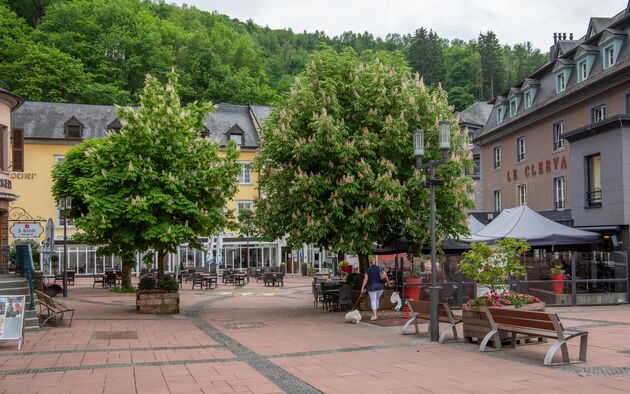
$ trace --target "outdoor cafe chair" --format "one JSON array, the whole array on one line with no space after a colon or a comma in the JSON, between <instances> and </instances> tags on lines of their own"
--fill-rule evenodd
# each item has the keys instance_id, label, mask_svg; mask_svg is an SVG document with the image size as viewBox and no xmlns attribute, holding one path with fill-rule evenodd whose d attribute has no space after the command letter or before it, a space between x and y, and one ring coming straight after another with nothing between
<instances>
[{"instance_id":1,"label":"outdoor cafe chair","mask_svg":"<svg viewBox=\"0 0 630 394\"><path fill-rule=\"evenodd\" d=\"M203 290L204 286L204 279L202 275L198 273L194 273L192 279L192 289L195 289L195 286L198 285L202 288L200 289Z\"/></svg>"},{"instance_id":2,"label":"outdoor cafe chair","mask_svg":"<svg viewBox=\"0 0 630 394\"><path fill-rule=\"evenodd\" d=\"M227 274L224 270L223 277L223 283L226 284L230 283L233 285L235 285L235 275L233 271L229 271Z\"/></svg>"},{"instance_id":3,"label":"outdoor cafe chair","mask_svg":"<svg viewBox=\"0 0 630 394\"><path fill-rule=\"evenodd\" d=\"M339 293L337 301L337 310L345 311L346 308L351 309L353 305L352 300L352 290L350 286L344 286L339 289Z\"/></svg>"},{"instance_id":4,"label":"outdoor cafe chair","mask_svg":"<svg viewBox=\"0 0 630 394\"><path fill-rule=\"evenodd\" d=\"M273 280L273 285L276 286L276 283L278 287L282 286L283 288L284 284L284 273L275 273Z\"/></svg>"},{"instance_id":5,"label":"outdoor cafe chair","mask_svg":"<svg viewBox=\"0 0 630 394\"><path fill-rule=\"evenodd\" d=\"M105 286L108 287L116 286L117 279L116 274L115 272L107 272L105 275Z\"/></svg>"},{"instance_id":6,"label":"outdoor cafe chair","mask_svg":"<svg viewBox=\"0 0 630 394\"><path fill-rule=\"evenodd\" d=\"M264 277L264 286L273 286L274 284L274 274L271 272L265 272Z\"/></svg>"}]
</instances>

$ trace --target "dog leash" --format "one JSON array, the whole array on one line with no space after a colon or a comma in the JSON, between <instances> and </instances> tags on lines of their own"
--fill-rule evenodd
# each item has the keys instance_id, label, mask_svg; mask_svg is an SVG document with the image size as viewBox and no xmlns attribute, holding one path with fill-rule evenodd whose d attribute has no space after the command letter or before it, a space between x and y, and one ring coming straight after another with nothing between
<instances>
[{"instance_id":1,"label":"dog leash","mask_svg":"<svg viewBox=\"0 0 630 394\"><path fill-rule=\"evenodd\" d=\"M353 306L352 310L356 310L356 308L360 301L363 295L363 293L361 293L357 299L357 300Z\"/></svg>"}]
</instances>

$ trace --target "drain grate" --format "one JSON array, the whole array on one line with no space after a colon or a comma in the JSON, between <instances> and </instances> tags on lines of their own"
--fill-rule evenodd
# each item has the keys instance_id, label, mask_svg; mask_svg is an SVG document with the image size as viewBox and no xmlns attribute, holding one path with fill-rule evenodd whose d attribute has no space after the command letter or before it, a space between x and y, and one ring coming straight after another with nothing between
<instances>
[{"instance_id":1,"label":"drain grate","mask_svg":"<svg viewBox=\"0 0 630 394\"><path fill-rule=\"evenodd\" d=\"M98 340L121 340L138 339L137 332L135 331L93 331L91 339Z\"/></svg>"},{"instance_id":2,"label":"drain grate","mask_svg":"<svg viewBox=\"0 0 630 394\"><path fill-rule=\"evenodd\" d=\"M223 325L225 328L232 329L239 329L258 328L264 327L267 325L261 322L245 322L243 323L227 323Z\"/></svg>"}]
</instances>

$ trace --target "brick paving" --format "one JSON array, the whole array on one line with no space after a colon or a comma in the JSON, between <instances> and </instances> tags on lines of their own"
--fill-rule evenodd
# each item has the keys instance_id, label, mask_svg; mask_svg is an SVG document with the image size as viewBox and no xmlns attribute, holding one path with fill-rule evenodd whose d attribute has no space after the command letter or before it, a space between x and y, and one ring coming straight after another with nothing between
<instances>
[{"instance_id":1,"label":"brick paving","mask_svg":"<svg viewBox=\"0 0 630 394\"><path fill-rule=\"evenodd\" d=\"M79 279L76 286L70 287L67 302L77 309L72 327L46 327L38 332L27 332L21 352L10 342L0 344L0 393L268 393L283 392L474 393L513 393L537 391L543 393L630 392L630 305L549 309L559 312L565 326L589 330L589 362L581 364L552 368L541 366L548 345L530 345L499 352L477 353L477 346L461 343L440 345L414 335L400 336L400 328L365 324L353 325L343 323L343 314L314 309L309 278L288 277L283 288L269 288L253 281L243 288L219 285L219 289L191 290L189 282L180 293L182 314L172 316L136 315L134 294L118 294L102 289L92 289L91 280ZM576 355L578 341L569 345L571 355Z\"/></svg>"}]
</instances>

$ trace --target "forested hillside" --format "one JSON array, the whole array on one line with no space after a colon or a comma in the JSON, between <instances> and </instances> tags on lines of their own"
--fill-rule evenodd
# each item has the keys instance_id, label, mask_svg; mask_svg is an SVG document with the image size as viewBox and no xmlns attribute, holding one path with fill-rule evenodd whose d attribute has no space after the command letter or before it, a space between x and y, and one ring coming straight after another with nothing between
<instances>
[{"instance_id":1,"label":"forested hillside","mask_svg":"<svg viewBox=\"0 0 630 394\"><path fill-rule=\"evenodd\" d=\"M405 57L412 68L420 73L428 84L434 86L441 82L449 94L449 102L459 110L480 99L490 99L521 79L546 61L547 56L527 43L510 46L501 44L493 32L483 33L471 41L441 39L435 32L421 27L412 35L391 34L384 38L374 37L371 33L346 33L331 38L323 32L296 33L288 29L276 30L256 25L254 21L240 21L227 16L162 2L145 0L0 0L0 85L30 100L108 104L126 104L136 102L146 73L162 77L173 68L179 73L183 100L211 100L215 102L274 104L281 95L287 92L295 76L305 68L311 52L324 45L340 50L350 46L356 51L394 51Z\"/></svg>"}]
</instances>

